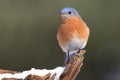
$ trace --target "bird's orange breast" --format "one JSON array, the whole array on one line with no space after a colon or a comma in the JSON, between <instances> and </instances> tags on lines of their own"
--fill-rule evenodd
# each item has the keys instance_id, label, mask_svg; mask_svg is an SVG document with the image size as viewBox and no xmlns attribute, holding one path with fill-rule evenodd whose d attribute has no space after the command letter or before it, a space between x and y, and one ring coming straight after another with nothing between
<instances>
[{"instance_id":1,"label":"bird's orange breast","mask_svg":"<svg viewBox=\"0 0 120 80\"><path fill-rule=\"evenodd\" d=\"M62 22L62 23L59 28L58 31L57 37L59 44L64 46L67 42L72 40L72 39L76 37L80 39L80 40L84 40L87 41L88 39L89 34L89 30L85 22L79 17L80 18L76 18L64 19L63 17Z\"/></svg>"}]
</instances>

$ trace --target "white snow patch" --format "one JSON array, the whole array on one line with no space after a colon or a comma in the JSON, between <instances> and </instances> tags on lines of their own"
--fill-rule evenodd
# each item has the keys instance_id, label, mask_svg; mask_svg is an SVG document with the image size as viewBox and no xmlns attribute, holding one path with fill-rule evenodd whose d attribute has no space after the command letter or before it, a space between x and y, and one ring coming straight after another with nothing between
<instances>
[{"instance_id":1,"label":"white snow patch","mask_svg":"<svg viewBox=\"0 0 120 80\"><path fill-rule=\"evenodd\" d=\"M12 74L8 73L2 74L0 74L0 80L3 78L13 78L22 79L26 79L24 78L31 74L34 75L43 76L49 73L51 73L52 76L55 72L57 74L55 78L55 80L59 80L60 75L62 74L65 69L65 67L56 67L56 68L51 70L43 69L39 69L31 68L31 70L24 71L20 73Z\"/></svg>"}]
</instances>

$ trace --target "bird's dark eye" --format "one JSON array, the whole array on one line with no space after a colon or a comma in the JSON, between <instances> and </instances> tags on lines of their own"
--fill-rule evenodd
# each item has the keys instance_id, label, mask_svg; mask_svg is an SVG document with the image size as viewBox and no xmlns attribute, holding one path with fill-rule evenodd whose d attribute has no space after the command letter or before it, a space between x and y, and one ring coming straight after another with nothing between
<instances>
[{"instance_id":1,"label":"bird's dark eye","mask_svg":"<svg viewBox=\"0 0 120 80\"><path fill-rule=\"evenodd\" d=\"M69 11L68 14L71 14L73 12Z\"/></svg>"}]
</instances>

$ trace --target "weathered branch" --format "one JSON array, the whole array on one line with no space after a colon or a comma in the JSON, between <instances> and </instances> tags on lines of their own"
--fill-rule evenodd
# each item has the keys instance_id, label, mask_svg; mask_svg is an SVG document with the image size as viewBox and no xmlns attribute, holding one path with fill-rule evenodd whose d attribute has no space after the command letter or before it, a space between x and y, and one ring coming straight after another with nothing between
<instances>
[{"instance_id":1,"label":"weathered branch","mask_svg":"<svg viewBox=\"0 0 120 80\"><path fill-rule=\"evenodd\" d=\"M86 51L84 50L82 50L72 58L71 59L68 64L63 65L66 67L63 73L61 74L60 79L61 80L75 80L76 77L80 71L81 67L82 67L83 63L84 56L83 56ZM33 75L31 74L27 76L26 77L24 80L54 80L57 74L58 73L55 73L51 75L51 73L49 73L43 76ZM12 74L14 74L19 73L19 72L7 70L0 69L0 75L3 74L7 73ZM24 79L10 78L2 78L2 80L22 80Z\"/></svg>"},{"instance_id":2,"label":"weathered branch","mask_svg":"<svg viewBox=\"0 0 120 80\"><path fill-rule=\"evenodd\" d=\"M3 69L0 69L0 74L9 73L14 74L19 72L16 71L7 70Z\"/></svg>"},{"instance_id":3,"label":"weathered branch","mask_svg":"<svg viewBox=\"0 0 120 80\"><path fill-rule=\"evenodd\" d=\"M27 80L54 80L54 79L56 75L57 74L53 74L52 77L50 73L49 73L44 76L31 75L28 76L24 79Z\"/></svg>"},{"instance_id":4,"label":"weathered branch","mask_svg":"<svg viewBox=\"0 0 120 80\"><path fill-rule=\"evenodd\" d=\"M83 62L84 56L83 56L85 52L85 50L81 50L80 53L79 53L70 60L70 61L66 66L66 68L62 75L61 74L60 80L75 80L75 79L79 72L83 64Z\"/></svg>"}]
</instances>

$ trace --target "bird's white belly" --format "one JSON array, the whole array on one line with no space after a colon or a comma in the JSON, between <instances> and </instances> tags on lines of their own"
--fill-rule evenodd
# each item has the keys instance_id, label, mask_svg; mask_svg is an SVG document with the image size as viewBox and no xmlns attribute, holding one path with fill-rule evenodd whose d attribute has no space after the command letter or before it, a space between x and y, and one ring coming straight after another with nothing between
<instances>
[{"instance_id":1,"label":"bird's white belly","mask_svg":"<svg viewBox=\"0 0 120 80\"><path fill-rule=\"evenodd\" d=\"M86 41L82 40L77 39L79 38L75 38L65 44L62 48L64 52L68 53L69 50L69 53L76 53L80 50L78 49L83 49L86 45Z\"/></svg>"}]
</instances>

